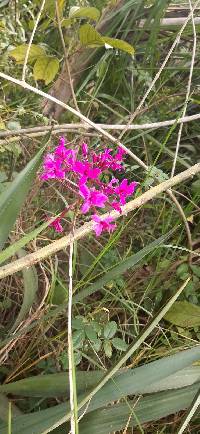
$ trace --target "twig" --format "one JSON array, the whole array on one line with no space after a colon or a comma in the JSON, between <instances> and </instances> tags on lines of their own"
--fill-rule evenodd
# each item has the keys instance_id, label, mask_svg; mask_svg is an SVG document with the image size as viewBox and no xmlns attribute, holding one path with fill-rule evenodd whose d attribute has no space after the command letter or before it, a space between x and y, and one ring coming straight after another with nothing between
<instances>
[{"instance_id":1,"label":"twig","mask_svg":"<svg viewBox=\"0 0 200 434\"><path fill-rule=\"evenodd\" d=\"M71 425L71 432L72 434L76 434L77 432L77 419L75 409L75 402L76 390L73 389L75 388L76 389L76 385L74 385L74 373L73 375L74 363L73 364L74 356L73 350L72 331L72 310L73 288L73 245L74 247L73 241L71 241L69 247L69 280L68 303L68 352L69 370L69 374L70 396L70 401L71 417L70 421Z\"/></svg>"},{"instance_id":2,"label":"twig","mask_svg":"<svg viewBox=\"0 0 200 434\"><path fill-rule=\"evenodd\" d=\"M56 12L58 27L62 45L63 47L64 56L68 74L70 87L71 88L71 92L74 104L77 111L80 111L77 103L76 96L74 90L72 79L71 75L70 68L68 60L68 56L66 48L62 30L60 18L59 9L57 0L56 1Z\"/></svg>"},{"instance_id":3,"label":"twig","mask_svg":"<svg viewBox=\"0 0 200 434\"><path fill-rule=\"evenodd\" d=\"M193 72L195 59L197 42L196 30L194 20L193 10L191 2L191 0L188 0L189 2L191 18L193 31L193 46L190 70L188 82L187 89L184 106L182 116L183 117L185 116L189 99L191 89L192 79ZM181 122L180 125L178 133L177 141L174 159L171 174L172 178L174 176L177 160L180 144L183 126L183 122Z\"/></svg>"},{"instance_id":4,"label":"twig","mask_svg":"<svg viewBox=\"0 0 200 434\"><path fill-rule=\"evenodd\" d=\"M200 113L198 113L193 115L182 117L178 119L172 119L164 121L157 122L151 123L145 123L129 125L127 127L128 130L147 130L154 129L171 126L176 123L178 124L182 123L186 123L198 120L200 119ZM103 124L97 123L95 124L96 128L93 126L80 123L63 123L65 124L54 125L53 133L66 131L76 129L94 130L98 128L105 130L124 130L127 126L124 124ZM53 126L45 126L41 125L36 127L28 128L24 128L17 131L0 131L0 138L15 136L17 137L24 134L30 134L40 132L50 131ZM101 134L106 135L102 131Z\"/></svg>"},{"instance_id":5,"label":"twig","mask_svg":"<svg viewBox=\"0 0 200 434\"><path fill-rule=\"evenodd\" d=\"M103 215L102 217L111 216L115 219L119 218L121 215L126 215L130 212L134 210L147 203L148 201L153 199L160 194L200 172L200 163L199 163L184 171L172 178L157 185L146 192L140 196L131 201L122 207L122 214L115 211ZM49 256L67 247L72 241L71 235L67 235L58 240L57 240L33 253L27 255L23 258L19 259L4 266L0 267L0 278L5 277L32 265ZM89 234L93 229L93 222L91 221L83 225L78 229L74 233L73 241L80 239Z\"/></svg>"},{"instance_id":6,"label":"twig","mask_svg":"<svg viewBox=\"0 0 200 434\"><path fill-rule=\"evenodd\" d=\"M155 84L159 78L172 53L174 49L179 41L182 34L187 24L191 18L194 11L200 1L200 0L197 0L195 4L185 20L184 24L183 25L179 31L170 49L159 70L152 81L151 85L150 85L142 99L135 111L131 116L127 126L131 124L135 118L139 113L141 109L149 94L154 87ZM127 127L126 127L119 137L119 141L121 139L126 132L127 131Z\"/></svg>"},{"instance_id":7,"label":"twig","mask_svg":"<svg viewBox=\"0 0 200 434\"><path fill-rule=\"evenodd\" d=\"M30 39L26 53L23 66L22 77L22 81L24 81L25 83L26 70L28 59L31 47L38 24L40 20L43 9L44 9L45 3L46 0L43 0L36 20L35 23Z\"/></svg>"}]
</instances>

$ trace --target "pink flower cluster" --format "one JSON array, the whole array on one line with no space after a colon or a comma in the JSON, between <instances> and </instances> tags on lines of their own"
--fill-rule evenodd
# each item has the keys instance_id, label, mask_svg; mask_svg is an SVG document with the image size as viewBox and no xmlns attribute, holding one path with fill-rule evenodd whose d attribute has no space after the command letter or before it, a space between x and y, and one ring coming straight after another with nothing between
<instances>
[{"instance_id":1,"label":"pink flower cluster","mask_svg":"<svg viewBox=\"0 0 200 434\"><path fill-rule=\"evenodd\" d=\"M126 177L121 183L117 178L113 177L112 172L123 172L123 161L126 152L122 148L118 148L114 154L111 148L106 148L101 152L89 151L86 143L83 143L74 149L70 148L63 137L59 139L59 143L54 152L46 155L43 165L43 171L40 178L46 181L50 179L58 180L69 187L74 187L77 199L76 203L80 203L80 211L84 214L92 210L95 213L91 216L94 222L94 229L97 236L103 231L107 231L111 232L115 229L116 225L112 223L113 219L111 216L104 218L97 214L97 208L104 208L107 206L111 209L121 212L121 206L125 204L128 197L134 193L138 184L136 181L129 183ZM51 224L57 232L62 232L61 217L59 217ZM105 182L105 175L111 178L109 182Z\"/></svg>"}]
</instances>

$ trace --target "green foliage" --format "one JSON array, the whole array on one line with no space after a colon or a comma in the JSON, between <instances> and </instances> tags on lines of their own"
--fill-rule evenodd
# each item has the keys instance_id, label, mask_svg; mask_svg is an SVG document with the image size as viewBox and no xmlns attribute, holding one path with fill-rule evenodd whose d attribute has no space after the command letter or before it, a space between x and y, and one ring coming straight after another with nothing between
<instances>
[{"instance_id":1,"label":"green foliage","mask_svg":"<svg viewBox=\"0 0 200 434\"><path fill-rule=\"evenodd\" d=\"M41 163L42 157L44 151L43 147L36 155L27 165L16 177L13 181L7 188L0 196L0 248L2 249L6 241L10 231L15 223L15 222L24 203L31 186L36 175L38 169Z\"/></svg>"},{"instance_id":2,"label":"green foliage","mask_svg":"<svg viewBox=\"0 0 200 434\"><path fill-rule=\"evenodd\" d=\"M36 300L38 288L38 278L36 269L34 265L26 269L24 269L22 273L23 273L24 292L23 298L23 302L18 315L12 327L11 331L14 331L18 326L24 319L28 314L33 304ZM18 252L18 258L26 256L27 252L25 250L21 249Z\"/></svg>"},{"instance_id":3,"label":"green foliage","mask_svg":"<svg viewBox=\"0 0 200 434\"><path fill-rule=\"evenodd\" d=\"M26 54L28 49L28 45L26 44L18 46L17 47L13 49L9 52L9 56L15 59L18 64L23 64L25 59ZM32 44L30 48L28 59L28 62L31 63L35 62L38 58L38 57L43 56L45 55L45 51L44 48L34 44Z\"/></svg>"},{"instance_id":4,"label":"green foliage","mask_svg":"<svg viewBox=\"0 0 200 434\"><path fill-rule=\"evenodd\" d=\"M59 61L57 58L50 56L40 56L36 61L33 69L33 73L35 80L43 80L47 86L50 82L52 82L56 75L59 69Z\"/></svg>"},{"instance_id":5,"label":"green foliage","mask_svg":"<svg viewBox=\"0 0 200 434\"><path fill-rule=\"evenodd\" d=\"M126 42L121 40L108 37L101 36L100 33L98 33L96 29L89 24L85 24L81 26L80 27L79 32L79 36L81 44L85 46L96 47L104 46L107 48L115 48L123 51L129 53L127 54L133 55L134 53L134 49L130 44Z\"/></svg>"},{"instance_id":6,"label":"green foliage","mask_svg":"<svg viewBox=\"0 0 200 434\"><path fill-rule=\"evenodd\" d=\"M170 310L165 316L165 319L175 325L185 328L189 328L193 327L200 326L200 307L186 301L179 301L174 303L174 304Z\"/></svg>"},{"instance_id":7,"label":"green foliage","mask_svg":"<svg viewBox=\"0 0 200 434\"><path fill-rule=\"evenodd\" d=\"M69 18L86 18L90 19L94 21L98 21L100 17L100 12L97 8L93 7L72 7L69 12Z\"/></svg>"}]
</instances>

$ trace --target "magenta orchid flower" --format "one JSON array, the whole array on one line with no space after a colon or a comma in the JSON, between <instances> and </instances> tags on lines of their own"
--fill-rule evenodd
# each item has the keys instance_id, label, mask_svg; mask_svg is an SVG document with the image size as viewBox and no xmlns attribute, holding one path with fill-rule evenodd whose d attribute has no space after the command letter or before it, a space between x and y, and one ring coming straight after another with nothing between
<instances>
[{"instance_id":1,"label":"magenta orchid flower","mask_svg":"<svg viewBox=\"0 0 200 434\"><path fill-rule=\"evenodd\" d=\"M65 177L65 172L62 167L62 160L58 158L53 154L47 154L44 161L43 168L43 173L40 178L44 180L53 179L64 179Z\"/></svg>"},{"instance_id":2,"label":"magenta orchid flower","mask_svg":"<svg viewBox=\"0 0 200 434\"><path fill-rule=\"evenodd\" d=\"M88 180L86 179L92 179L94 180L98 178L101 172L102 171L98 168L93 168L89 162L85 162L83 163L80 161L76 161L73 166L73 170L78 174L81 176L81 182L84 183Z\"/></svg>"},{"instance_id":3,"label":"magenta orchid flower","mask_svg":"<svg viewBox=\"0 0 200 434\"><path fill-rule=\"evenodd\" d=\"M61 220L59 217L57 218L51 223L50 224L49 226L54 228L55 231L59 233L63 232L63 228L60 222Z\"/></svg>"},{"instance_id":4,"label":"magenta orchid flower","mask_svg":"<svg viewBox=\"0 0 200 434\"><path fill-rule=\"evenodd\" d=\"M115 230L116 226L116 224L112 224L111 222L113 222L113 217L109 216L104 218L99 216L99 215L96 214L92 216L92 219L94 222L93 228L97 236L100 236L103 230L104 231L112 232Z\"/></svg>"},{"instance_id":5,"label":"magenta orchid flower","mask_svg":"<svg viewBox=\"0 0 200 434\"><path fill-rule=\"evenodd\" d=\"M120 204L123 205L126 203L126 198L132 194L133 194L138 184L137 182L133 182L128 185L128 181L129 180L125 179L115 188L115 194L119 195L120 200Z\"/></svg>"},{"instance_id":6,"label":"magenta orchid flower","mask_svg":"<svg viewBox=\"0 0 200 434\"><path fill-rule=\"evenodd\" d=\"M83 142L80 146L74 149L69 147L69 143L66 144L65 137L60 137L58 145L53 152L46 155L43 165L43 171L40 177L43 180L55 179L62 183L63 188L69 187L69 190L75 194L75 198L79 195L83 199L83 203L81 207L81 212L85 214L92 208L103 208L106 206L122 214L121 206L125 204L127 198L134 193L138 183L134 181L129 184L127 179L123 179L121 182L115 177L111 175L113 170L120 172L124 169L123 162L126 152L119 146L114 154L112 148L105 148L100 152L90 151L87 144ZM103 231L111 232L115 229L116 225L112 223L113 218L110 216L104 218L94 213L92 218L94 222L94 229L97 236ZM62 232L63 230L60 217L54 220L50 225L58 232ZM72 206L76 208L79 201L75 199ZM82 159L77 159L78 152L82 154ZM63 216L68 211L64 211Z\"/></svg>"},{"instance_id":7,"label":"magenta orchid flower","mask_svg":"<svg viewBox=\"0 0 200 434\"><path fill-rule=\"evenodd\" d=\"M79 193L83 198L85 201L81 208L81 210L83 213L87 213L92 206L101 208L105 207L105 203L108 199L108 197L103 193L99 191L94 188L90 189L84 184L79 186Z\"/></svg>"}]
</instances>

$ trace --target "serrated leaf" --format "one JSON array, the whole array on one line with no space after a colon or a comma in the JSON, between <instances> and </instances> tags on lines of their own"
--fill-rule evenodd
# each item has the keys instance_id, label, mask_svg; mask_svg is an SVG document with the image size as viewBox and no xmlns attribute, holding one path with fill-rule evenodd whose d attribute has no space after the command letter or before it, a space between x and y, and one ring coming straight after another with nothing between
<instances>
[{"instance_id":1,"label":"serrated leaf","mask_svg":"<svg viewBox=\"0 0 200 434\"><path fill-rule=\"evenodd\" d=\"M12 183L10 183L6 190L3 191L0 196L0 249L2 249L4 244L7 239L8 235L14 224L23 205L32 184L35 178L41 162L43 153L45 148L42 148L36 155L27 165L16 177Z\"/></svg>"},{"instance_id":2,"label":"serrated leaf","mask_svg":"<svg viewBox=\"0 0 200 434\"><path fill-rule=\"evenodd\" d=\"M99 352L101 348L102 344L102 342L98 337L96 340L92 342L93 348L96 352Z\"/></svg>"},{"instance_id":3,"label":"serrated leaf","mask_svg":"<svg viewBox=\"0 0 200 434\"><path fill-rule=\"evenodd\" d=\"M112 346L110 341L109 340L105 340L103 343L103 348L106 356L109 358L112 356Z\"/></svg>"},{"instance_id":4,"label":"serrated leaf","mask_svg":"<svg viewBox=\"0 0 200 434\"><path fill-rule=\"evenodd\" d=\"M176 301L167 313L164 318L166 320L170 322L175 325L185 328L195 327L200 325L200 307L186 301Z\"/></svg>"},{"instance_id":5,"label":"serrated leaf","mask_svg":"<svg viewBox=\"0 0 200 434\"><path fill-rule=\"evenodd\" d=\"M82 45L86 46L97 47L102 46L104 45L104 41L103 41L101 36L96 30L96 29L89 24L85 24L81 26L79 30L79 38Z\"/></svg>"},{"instance_id":6,"label":"serrated leaf","mask_svg":"<svg viewBox=\"0 0 200 434\"><path fill-rule=\"evenodd\" d=\"M76 318L72 319L72 328L76 330L80 330L83 329L84 326L83 319L81 316L80 318Z\"/></svg>"},{"instance_id":7,"label":"serrated leaf","mask_svg":"<svg viewBox=\"0 0 200 434\"><path fill-rule=\"evenodd\" d=\"M85 327L85 331L87 338L91 341L96 341L97 339L97 335L94 329L91 325L86 325Z\"/></svg>"},{"instance_id":8,"label":"serrated leaf","mask_svg":"<svg viewBox=\"0 0 200 434\"><path fill-rule=\"evenodd\" d=\"M33 69L33 73L35 80L43 80L47 86L52 80L53 80L57 73L59 69L59 61L57 58L49 56L43 56L39 58L38 58L35 64Z\"/></svg>"},{"instance_id":9,"label":"serrated leaf","mask_svg":"<svg viewBox=\"0 0 200 434\"><path fill-rule=\"evenodd\" d=\"M78 349L82 347L85 337L85 333L84 330L78 330L74 332L73 333L73 345L74 349Z\"/></svg>"},{"instance_id":10,"label":"serrated leaf","mask_svg":"<svg viewBox=\"0 0 200 434\"><path fill-rule=\"evenodd\" d=\"M113 338L117 330L117 325L115 321L110 321L112 322L108 322L104 327L104 332L103 330L104 336L106 339L110 339Z\"/></svg>"},{"instance_id":11,"label":"serrated leaf","mask_svg":"<svg viewBox=\"0 0 200 434\"><path fill-rule=\"evenodd\" d=\"M10 57L13 57L19 64L23 64L28 47L27 43L23 45L20 45L12 50L8 53ZM45 55L45 51L44 48L34 44L32 44L30 48L28 59L28 62L31 63L35 61L38 57L43 56Z\"/></svg>"},{"instance_id":12,"label":"serrated leaf","mask_svg":"<svg viewBox=\"0 0 200 434\"><path fill-rule=\"evenodd\" d=\"M111 342L115 349L122 351L126 351L128 347L125 341L120 338L113 338Z\"/></svg>"},{"instance_id":13,"label":"serrated leaf","mask_svg":"<svg viewBox=\"0 0 200 434\"><path fill-rule=\"evenodd\" d=\"M100 12L97 8L93 7L77 7L75 8L77 9L73 8L70 9L69 18L87 18L91 19L95 21L99 20L100 16Z\"/></svg>"},{"instance_id":14,"label":"serrated leaf","mask_svg":"<svg viewBox=\"0 0 200 434\"><path fill-rule=\"evenodd\" d=\"M116 39L108 37L106 37L102 36L103 43L108 45L109 46L105 48L109 48L109 47L113 48L126 52L131 55L133 56L135 51L133 47L128 43L127 42L120 39Z\"/></svg>"},{"instance_id":15,"label":"serrated leaf","mask_svg":"<svg viewBox=\"0 0 200 434\"><path fill-rule=\"evenodd\" d=\"M12 327L11 332L16 329L21 322L22 322L29 312L36 298L38 289L38 278L37 274L36 269L34 265L26 269L25 267L22 271L23 276L24 288L23 302L18 315ZM26 251L22 249L18 252L18 257L20 258L26 256Z\"/></svg>"}]
</instances>

